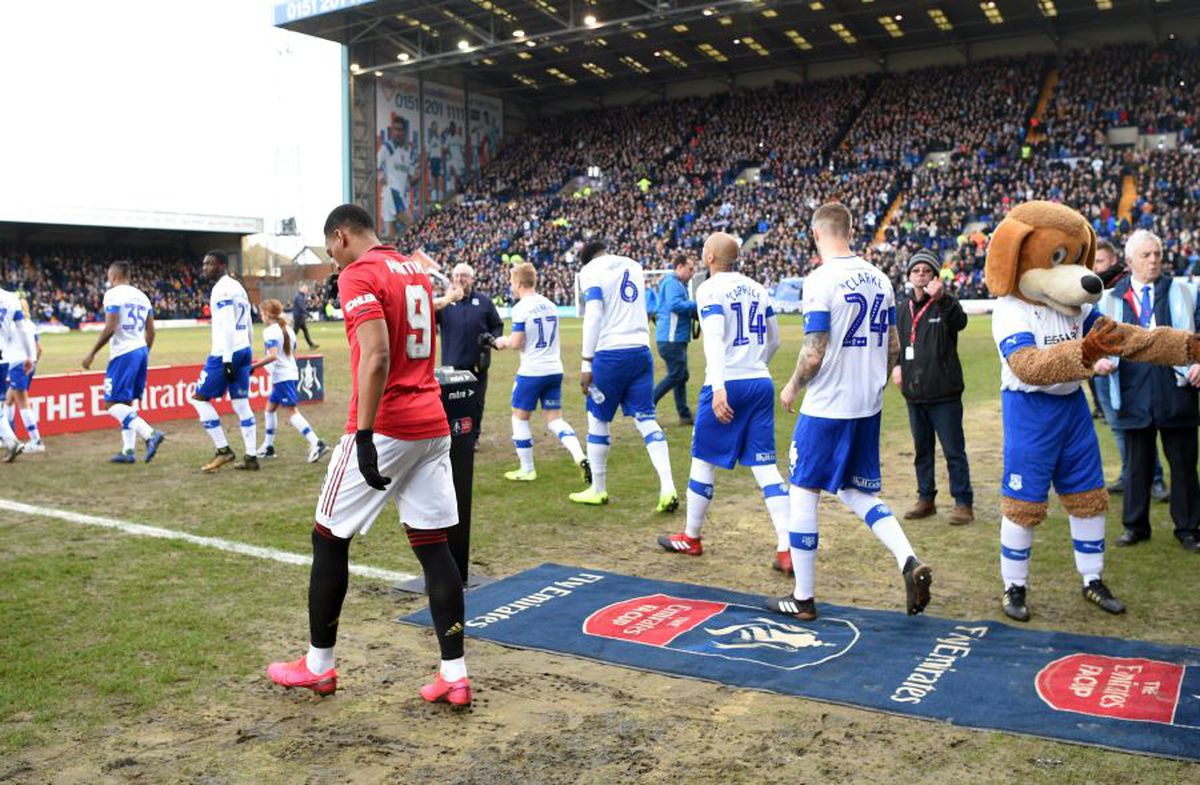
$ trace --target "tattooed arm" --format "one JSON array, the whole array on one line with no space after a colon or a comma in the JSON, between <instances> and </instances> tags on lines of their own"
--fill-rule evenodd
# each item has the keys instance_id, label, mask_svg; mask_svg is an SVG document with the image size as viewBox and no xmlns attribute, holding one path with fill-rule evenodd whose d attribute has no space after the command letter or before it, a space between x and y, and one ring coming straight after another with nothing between
<instances>
[{"instance_id":1,"label":"tattooed arm","mask_svg":"<svg viewBox=\"0 0 1200 785\"><path fill-rule=\"evenodd\" d=\"M798 357L796 368L791 378L781 391L780 395L781 401L789 412L795 412L794 404L800 389L807 385L817 374L821 367L829 341L829 331L824 331L806 333L803 345Z\"/></svg>"},{"instance_id":2,"label":"tattooed arm","mask_svg":"<svg viewBox=\"0 0 1200 785\"><path fill-rule=\"evenodd\" d=\"M897 328L893 325L889 327L888 336L888 376L890 377L893 371L897 366L899 362L901 349Z\"/></svg>"}]
</instances>

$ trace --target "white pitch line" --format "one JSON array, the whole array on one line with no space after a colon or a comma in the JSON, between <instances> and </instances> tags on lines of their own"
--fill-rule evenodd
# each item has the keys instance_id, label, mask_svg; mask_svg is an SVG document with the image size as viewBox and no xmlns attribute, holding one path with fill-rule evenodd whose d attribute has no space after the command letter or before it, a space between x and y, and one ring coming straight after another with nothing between
<instances>
[{"instance_id":1,"label":"white pitch line","mask_svg":"<svg viewBox=\"0 0 1200 785\"><path fill-rule=\"evenodd\" d=\"M278 562L302 566L310 566L313 560L310 556L218 538L199 536L179 531L109 518L26 504L0 498L0 509L30 515L53 518L73 523L115 529L129 534L171 540L178 540L201 546ZM351 564L349 570L353 574L368 578L396 583L415 579L416 575L356 564Z\"/></svg>"}]
</instances>

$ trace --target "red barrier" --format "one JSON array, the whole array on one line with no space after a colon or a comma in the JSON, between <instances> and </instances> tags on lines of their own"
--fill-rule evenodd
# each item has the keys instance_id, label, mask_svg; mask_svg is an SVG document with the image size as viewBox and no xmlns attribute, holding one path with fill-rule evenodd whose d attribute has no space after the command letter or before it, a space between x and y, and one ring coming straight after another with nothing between
<instances>
[{"instance_id":1,"label":"red barrier","mask_svg":"<svg viewBox=\"0 0 1200 785\"><path fill-rule=\"evenodd\" d=\"M116 428L116 422L107 412L108 405L104 401L104 375L102 371L35 376L30 389L30 401L39 419L39 429L44 436ZM189 401L203 364L176 366L157 366L149 368L145 392L140 401L139 410L152 425L162 421L198 417ZM271 387L267 373L260 369L251 376L249 387L249 399L253 410L265 409ZM227 395L212 403L222 415L233 412ZM323 378L318 383L317 397L302 394L300 404L316 403L323 394ZM19 415L16 419L16 429L22 438L26 437ZM312 356L313 361L320 365L320 356Z\"/></svg>"}]
</instances>

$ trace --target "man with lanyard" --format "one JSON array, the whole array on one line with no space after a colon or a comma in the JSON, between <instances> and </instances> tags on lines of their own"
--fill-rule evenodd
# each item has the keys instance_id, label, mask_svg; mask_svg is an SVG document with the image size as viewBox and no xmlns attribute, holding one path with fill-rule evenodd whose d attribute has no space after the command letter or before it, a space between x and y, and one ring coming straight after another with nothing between
<instances>
[{"instance_id":1,"label":"man with lanyard","mask_svg":"<svg viewBox=\"0 0 1200 785\"><path fill-rule=\"evenodd\" d=\"M940 440L947 463L955 507L949 518L951 525L965 525L973 520L973 494L964 437L962 395L964 388L964 377L957 350L958 333L966 327L968 319L958 300L947 292L938 275L937 257L931 252L922 248L914 253L907 265L906 297L897 310L899 335L902 347L901 359L893 372L893 381L901 390L907 402L915 454L914 461L918 486L918 501L904 516L908 520L925 518L936 514L935 455L935 436Z\"/></svg>"}]
</instances>

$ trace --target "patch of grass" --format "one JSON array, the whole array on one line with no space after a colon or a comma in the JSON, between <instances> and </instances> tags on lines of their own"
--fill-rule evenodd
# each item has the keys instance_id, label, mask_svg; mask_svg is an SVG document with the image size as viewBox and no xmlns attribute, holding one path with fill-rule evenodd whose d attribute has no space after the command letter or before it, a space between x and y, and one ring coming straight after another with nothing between
<instances>
[{"instance_id":1,"label":"patch of grass","mask_svg":"<svg viewBox=\"0 0 1200 785\"><path fill-rule=\"evenodd\" d=\"M8 514L0 522L0 609L7 633L0 640L0 750L29 749L55 733L92 739L96 726L117 715L125 719L186 704L196 692L219 689L225 680L261 669L265 637L282 634L267 616L271 601L288 605L284 634L303 636L305 570L173 543ZM517 464L510 440L508 390L518 359L510 351L495 354L474 492L473 557L481 571L500 576L550 560L770 594L787 584L767 569L775 542L760 494L748 470L719 473L706 532L706 555L700 560L664 554L654 545L653 535L682 528L683 517L653 514L659 484L631 420L615 422L609 468L610 506L585 509L569 502L566 494L583 486L564 449L534 420L538 482L508 483L501 474ZM306 464L303 440L282 423L277 441L280 457L255 474L198 472L213 448L197 421L163 423L170 437L154 464L116 467L105 462L118 442L117 429L48 439L49 452L0 467L2 497L307 553L313 510L325 468ZM1082 600L1065 516L1054 501L1050 517L1036 533L1030 591L1034 627L1195 645L1194 622L1200 579L1194 558L1174 545L1166 504L1153 508L1154 540L1136 549L1108 553L1106 579L1131 608L1125 617L1109 617ZM998 497L1001 468L999 365L987 317L973 317L959 344L967 378L966 427L978 522L958 529L937 517L905 526L918 551L937 570L932 614L961 618L999 618ZM892 559L859 521L828 496L821 505L822 542L816 591L822 600L897 609L902 595ZM303 410L321 437L332 444L343 431L349 387L347 350L341 324L318 323L313 332L326 358L327 401ZM884 498L900 513L916 495L906 404L889 385L883 419ZM351 549L354 561L411 572L419 570L392 512ZM582 397L578 389L579 322L563 323L565 416L582 438L587 429ZM201 363L209 348L208 330L161 330L151 363ZM46 335L42 373L71 371L94 339L93 334ZM1009 737L995 735L948 756L979 771L1010 770ZM677 426L667 398L659 418L667 432L676 484L686 487L691 430ZM1073 769L1103 780L1114 759L1125 772L1138 772L1143 762L1110 752L1072 749ZM790 373L802 336L798 318L783 319L784 345L772 367L777 386ZM794 417L777 407L777 448L784 463ZM692 344L690 397L695 400L703 375L703 351ZM1118 471L1111 436L1100 422L1101 442L1110 479ZM395 611L392 598L383 593L361 602L378 616ZM939 456L938 479L942 503L950 504L944 465ZM1119 496L1109 515L1109 538L1120 531ZM240 443L235 423L225 418L231 444Z\"/></svg>"}]
</instances>

